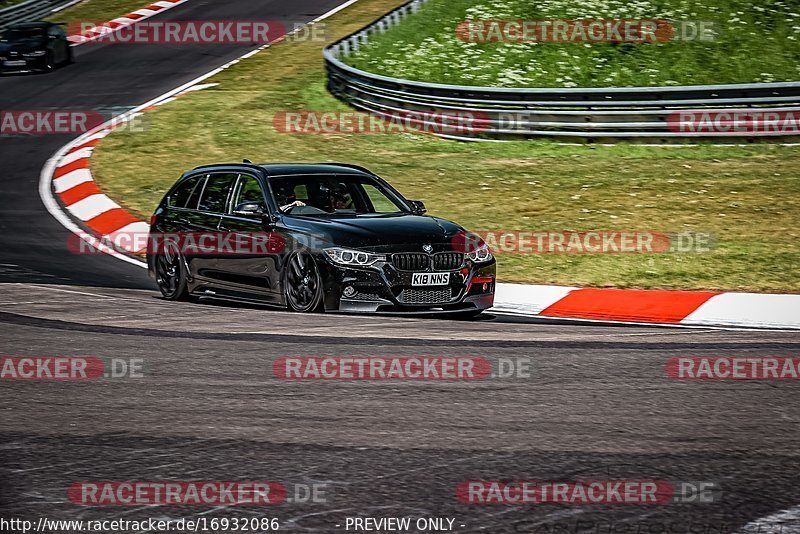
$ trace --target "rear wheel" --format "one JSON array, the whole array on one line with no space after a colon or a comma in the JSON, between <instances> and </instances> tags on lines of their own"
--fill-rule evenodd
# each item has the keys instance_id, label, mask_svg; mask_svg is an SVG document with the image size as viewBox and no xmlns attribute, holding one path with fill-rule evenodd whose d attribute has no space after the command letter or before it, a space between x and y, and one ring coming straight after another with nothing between
<instances>
[{"instance_id":1,"label":"rear wheel","mask_svg":"<svg viewBox=\"0 0 800 534\"><path fill-rule=\"evenodd\" d=\"M323 300L323 286L319 269L310 254L303 252L299 252L291 257L285 266L284 289L287 305L290 310L298 312L313 312L321 309Z\"/></svg>"},{"instance_id":2,"label":"rear wheel","mask_svg":"<svg viewBox=\"0 0 800 534\"><path fill-rule=\"evenodd\" d=\"M166 244L163 250L158 253L155 262L156 282L163 297L169 300L189 300L189 295L185 263L176 244Z\"/></svg>"}]
</instances>

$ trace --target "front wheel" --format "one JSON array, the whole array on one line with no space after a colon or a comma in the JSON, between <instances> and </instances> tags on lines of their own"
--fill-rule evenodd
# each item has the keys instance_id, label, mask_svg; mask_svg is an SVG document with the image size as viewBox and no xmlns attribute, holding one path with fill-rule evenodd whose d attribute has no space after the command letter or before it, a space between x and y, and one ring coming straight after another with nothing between
<instances>
[{"instance_id":1,"label":"front wheel","mask_svg":"<svg viewBox=\"0 0 800 534\"><path fill-rule=\"evenodd\" d=\"M156 281L160 291L165 299L178 301L189 299L189 295L186 269L184 261L176 245L167 244L162 251L159 252L155 262Z\"/></svg>"},{"instance_id":2,"label":"front wheel","mask_svg":"<svg viewBox=\"0 0 800 534\"><path fill-rule=\"evenodd\" d=\"M287 305L290 310L298 312L311 312L321 310L323 301L323 286L319 269L310 254L303 252L298 252L289 259L285 267L284 290Z\"/></svg>"}]
</instances>

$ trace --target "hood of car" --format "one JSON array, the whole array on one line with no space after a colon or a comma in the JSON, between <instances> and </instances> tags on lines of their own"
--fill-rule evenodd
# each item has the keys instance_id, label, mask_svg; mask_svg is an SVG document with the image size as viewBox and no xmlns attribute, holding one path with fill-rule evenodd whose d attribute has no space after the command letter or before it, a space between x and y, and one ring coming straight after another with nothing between
<instances>
[{"instance_id":1,"label":"hood of car","mask_svg":"<svg viewBox=\"0 0 800 534\"><path fill-rule=\"evenodd\" d=\"M370 214L350 216L318 216L286 217L283 222L291 229L299 230L320 236L322 241L339 246L364 250L421 251L423 245L432 245L437 251L448 249L453 237L463 231L462 227L448 220L430 216L406 214Z\"/></svg>"},{"instance_id":2,"label":"hood of car","mask_svg":"<svg viewBox=\"0 0 800 534\"><path fill-rule=\"evenodd\" d=\"M30 38L16 41L6 42L0 42L0 55L7 55L12 52L19 53L26 53L46 49L46 40L39 38Z\"/></svg>"}]
</instances>

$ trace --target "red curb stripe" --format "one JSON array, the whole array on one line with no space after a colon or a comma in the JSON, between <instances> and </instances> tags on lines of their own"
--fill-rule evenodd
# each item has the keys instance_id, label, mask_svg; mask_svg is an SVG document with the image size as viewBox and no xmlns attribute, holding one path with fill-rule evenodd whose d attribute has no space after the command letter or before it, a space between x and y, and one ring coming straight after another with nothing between
<instances>
[{"instance_id":1,"label":"red curb stripe","mask_svg":"<svg viewBox=\"0 0 800 534\"><path fill-rule=\"evenodd\" d=\"M638 322L667 323L671 324L678 323L711 298L721 293L705 291L670 291L648 290L606 289L587 288L572 291L565 297L542 311L540 315L554 317L576 318Z\"/></svg>"},{"instance_id":2,"label":"red curb stripe","mask_svg":"<svg viewBox=\"0 0 800 534\"><path fill-rule=\"evenodd\" d=\"M102 192L93 181L89 181L77 185L60 193L59 195L66 206L69 206L94 194L102 194Z\"/></svg>"},{"instance_id":3,"label":"red curb stripe","mask_svg":"<svg viewBox=\"0 0 800 534\"><path fill-rule=\"evenodd\" d=\"M124 16L124 18L128 18L130 19L137 20L143 17L144 17L144 15L135 13L131 13L129 14Z\"/></svg>"},{"instance_id":4,"label":"red curb stripe","mask_svg":"<svg viewBox=\"0 0 800 534\"><path fill-rule=\"evenodd\" d=\"M89 158L81 158L63 166L57 168L54 174L54 178L58 178L76 170L87 168L89 167Z\"/></svg>"},{"instance_id":5,"label":"red curb stripe","mask_svg":"<svg viewBox=\"0 0 800 534\"><path fill-rule=\"evenodd\" d=\"M102 235L108 234L118 230L127 225L135 222L139 222L139 219L131 215L121 208L113 208L85 222L88 227Z\"/></svg>"},{"instance_id":6,"label":"red curb stripe","mask_svg":"<svg viewBox=\"0 0 800 534\"><path fill-rule=\"evenodd\" d=\"M93 147L99 143L100 139L98 138L86 142L76 146L70 149L66 154L70 154L79 150L89 147Z\"/></svg>"}]
</instances>

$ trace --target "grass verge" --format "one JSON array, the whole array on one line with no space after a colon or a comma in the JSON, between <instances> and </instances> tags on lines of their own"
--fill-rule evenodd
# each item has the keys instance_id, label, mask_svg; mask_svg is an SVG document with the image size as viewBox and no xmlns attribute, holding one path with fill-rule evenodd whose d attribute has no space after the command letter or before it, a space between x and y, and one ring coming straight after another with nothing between
<instances>
[{"instance_id":1,"label":"grass verge","mask_svg":"<svg viewBox=\"0 0 800 534\"><path fill-rule=\"evenodd\" d=\"M22 2L23 0L0 0L0 9L3 9Z\"/></svg>"},{"instance_id":2,"label":"grass verge","mask_svg":"<svg viewBox=\"0 0 800 534\"><path fill-rule=\"evenodd\" d=\"M98 184L114 199L146 220L163 194L184 170L205 163L231 161L343 161L364 165L388 179L409 198L422 199L434 215L450 218L473 230L562 230L615 229L707 232L714 235L718 247L706 254L610 255L499 255L499 277L505 281L594 286L772 291L800 291L800 280L795 273L800 261L797 224L800 219L800 155L797 148L776 146L661 148L622 144L611 146L566 146L547 141L474 144L448 141L425 135L290 135L277 132L271 120L277 111L347 109L325 91L320 42L278 44L207 80L220 85L188 94L148 113L145 132L118 131L102 140L91 161ZM327 20L334 38L355 30L401 3L395 0L362 0Z\"/></svg>"}]
</instances>

